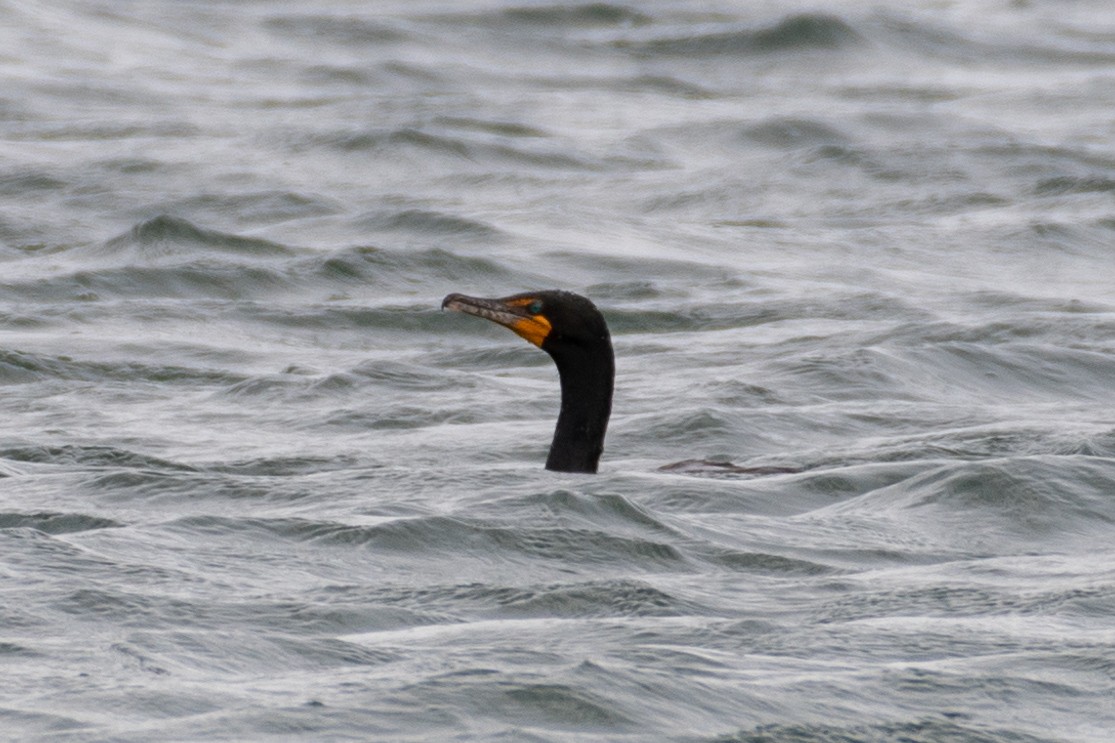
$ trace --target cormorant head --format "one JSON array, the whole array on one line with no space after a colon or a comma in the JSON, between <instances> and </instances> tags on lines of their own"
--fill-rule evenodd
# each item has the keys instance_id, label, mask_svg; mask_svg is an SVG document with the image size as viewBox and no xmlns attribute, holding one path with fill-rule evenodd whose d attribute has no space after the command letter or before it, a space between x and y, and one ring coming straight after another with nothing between
<instances>
[{"instance_id":1,"label":"cormorant head","mask_svg":"<svg viewBox=\"0 0 1115 743\"><path fill-rule=\"evenodd\" d=\"M614 378L614 356L606 321L593 303L584 297L564 291L551 290L519 294L497 299L476 298L454 293L444 298L442 307L487 319L509 328L528 341L549 353L557 367L561 383L561 407L546 467L554 471L594 473L601 455L612 402Z\"/></svg>"},{"instance_id":2,"label":"cormorant head","mask_svg":"<svg viewBox=\"0 0 1115 743\"><path fill-rule=\"evenodd\" d=\"M443 308L479 316L507 327L531 343L546 351L557 360L579 351L594 351L602 346L610 346L610 335L603 316L591 301L581 295L559 290L535 291L496 299L478 298L455 293L446 296L442 303Z\"/></svg>"}]
</instances>

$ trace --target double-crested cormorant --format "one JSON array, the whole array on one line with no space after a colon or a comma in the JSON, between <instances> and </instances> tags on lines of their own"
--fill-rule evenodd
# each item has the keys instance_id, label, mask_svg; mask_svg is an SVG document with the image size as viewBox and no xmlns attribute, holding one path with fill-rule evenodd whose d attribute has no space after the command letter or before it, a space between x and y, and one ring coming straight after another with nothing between
<instances>
[{"instance_id":1,"label":"double-crested cormorant","mask_svg":"<svg viewBox=\"0 0 1115 743\"><path fill-rule=\"evenodd\" d=\"M614 356L608 328L602 315L593 303L585 297L566 291L551 290L525 293L497 299L476 298L454 293L445 297L441 307L487 319L509 328L528 341L550 354L558 369L561 388L561 406L546 468L554 471L595 473L603 450L603 442L611 409L614 381Z\"/></svg>"}]
</instances>

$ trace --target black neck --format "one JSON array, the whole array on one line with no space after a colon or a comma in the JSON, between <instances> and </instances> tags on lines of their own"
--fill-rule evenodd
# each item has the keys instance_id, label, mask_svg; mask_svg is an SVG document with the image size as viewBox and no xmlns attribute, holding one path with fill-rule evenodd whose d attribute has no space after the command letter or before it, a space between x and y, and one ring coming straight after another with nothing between
<instances>
[{"instance_id":1,"label":"black neck","mask_svg":"<svg viewBox=\"0 0 1115 743\"><path fill-rule=\"evenodd\" d=\"M592 349L577 349L559 356L552 354L558 367L561 387L561 408L546 468L553 471L595 473L603 450L604 439L611 408L614 379L614 358L610 340L605 337L603 346Z\"/></svg>"}]
</instances>

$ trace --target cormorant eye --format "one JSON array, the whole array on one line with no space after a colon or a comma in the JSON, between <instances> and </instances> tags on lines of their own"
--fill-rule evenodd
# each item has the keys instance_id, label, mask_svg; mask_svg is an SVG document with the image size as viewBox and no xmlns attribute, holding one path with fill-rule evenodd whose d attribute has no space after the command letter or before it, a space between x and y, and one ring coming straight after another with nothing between
<instances>
[{"instance_id":1,"label":"cormorant eye","mask_svg":"<svg viewBox=\"0 0 1115 743\"><path fill-rule=\"evenodd\" d=\"M529 313L533 315L537 315L541 313L543 308L543 304L541 300L535 300L529 305L528 309Z\"/></svg>"}]
</instances>

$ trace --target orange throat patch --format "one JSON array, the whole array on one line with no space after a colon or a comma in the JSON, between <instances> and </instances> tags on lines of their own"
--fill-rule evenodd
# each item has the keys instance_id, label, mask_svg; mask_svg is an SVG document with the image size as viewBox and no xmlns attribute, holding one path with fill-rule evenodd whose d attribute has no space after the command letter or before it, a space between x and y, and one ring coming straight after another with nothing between
<instances>
[{"instance_id":1,"label":"orange throat patch","mask_svg":"<svg viewBox=\"0 0 1115 743\"><path fill-rule=\"evenodd\" d=\"M520 336L536 346L541 347L553 328L550 323L543 315L534 315L517 320L508 327Z\"/></svg>"}]
</instances>

